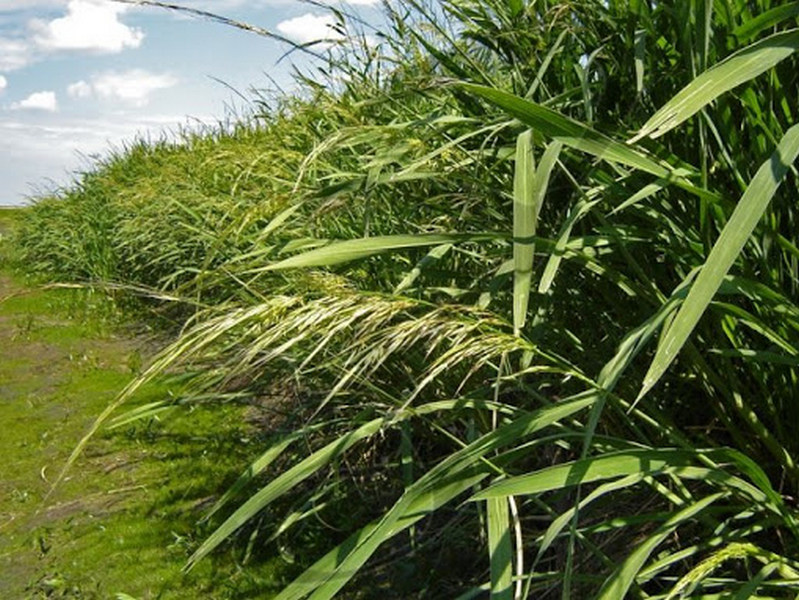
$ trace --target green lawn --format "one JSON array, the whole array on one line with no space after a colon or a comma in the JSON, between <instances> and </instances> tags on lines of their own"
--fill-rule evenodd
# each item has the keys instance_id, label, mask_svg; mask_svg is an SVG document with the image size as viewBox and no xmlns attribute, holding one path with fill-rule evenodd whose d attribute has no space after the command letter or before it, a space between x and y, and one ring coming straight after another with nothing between
<instances>
[{"instance_id":1,"label":"green lawn","mask_svg":"<svg viewBox=\"0 0 799 600\"><path fill-rule=\"evenodd\" d=\"M30 286L6 264L0 265L0 424L0 456L4 457L0 487L0 598L110 598L122 592L138 599L271 597L281 562L265 560L262 567L240 572L234 551L199 566L185 577L180 571L196 541L196 524L221 481L231 481L252 448L245 442L253 433L239 407L217 408L194 414L214 428L199 428L180 419L122 427L95 439L53 492L48 495L70 453L96 417L135 373L149 349L143 337L120 334L107 299L82 290ZM139 393L134 402L149 403L175 391L176 386L162 380ZM17 211L0 211L0 230L8 231Z\"/></svg>"}]
</instances>

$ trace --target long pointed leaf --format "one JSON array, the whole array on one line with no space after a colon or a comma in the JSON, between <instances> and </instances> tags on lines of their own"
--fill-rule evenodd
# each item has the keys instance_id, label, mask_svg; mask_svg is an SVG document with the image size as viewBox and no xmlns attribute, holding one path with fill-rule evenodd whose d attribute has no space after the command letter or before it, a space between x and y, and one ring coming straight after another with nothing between
<instances>
[{"instance_id":1,"label":"long pointed leaf","mask_svg":"<svg viewBox=\"0 0 799 600\"><path fill-rule=\"evenodd\" d=\"M514 241L513 248L514 270L513 307L514 332L518 335L525 322L529 298L535 247L531 239L535 235L537 215L536 199L534 194L535 164L531 130L527 130L518 136L516 149L513 197L513 233Z\"/></svg>"},{"instance_id":2,"label":"long pointed leaf","mask_svg":"<svg viewBox=\"0 0 799 600\"><path fill-rule=\"evenodd\" d=\"M488 538L491 578L491 600L511 600L512 596L513 556L508 498L494 498L487 501Z\"/></svg>"},{"instance_id":3,"label":"long pointed leaf","mask_svg":"<svg viewBox=\"0 0 799 600\"><path fill-rule=\"evenodd\" d=\"M190 558L187 567L190 568L210 552L275 499L285 494L361 440L375 434L385 422L384 418L378 418L371 421L321 448L273 480L265 487L252 496L206 539Z\"/></svg>"},{"instance_id":4,"label":"long pointed leaf","mask_svg":"<svg viewBox=\"0 0 799 600\"><path fill-rule=\"evenodd\" d=\"M799 49L799 30L795 29L773 35L755 43L737 52L695 78L651 117L631 141L634 142L644 137L659 137L682 123L722 94L756 77L785 59Z\"/></svg>"},{"instance_id":5,"label":"long pointed leaf","mask_svg":"<svg viewBox=\"0 0 799 600\"><path fill-rule=\"evenodd\" d=\"M726 495L724 492L710 495L680 511L662 525L630 554L614 573L606 581L596 600L623 600L638 573L655 548L679 526L700 513L713 503Z\"/></svg>"},{"instance_id":6,"label":"long pointed leaf","mask_svg":"<svg viewBox=\"0 0 799 600\"><path fill-rule=\"evenodd\" d=\"M361 543L374 533L380 521L369 524L353 534L344 542L331 550L284 588L274 600L299 600L306 597L318 588L322 579L335 572L345 558ZM440 486L427 493L418 496L399 517L391 529L386 535L388 539L409 528L429 514L477 484L489 474L486 466L486 472L463 473L445 486ZM342 576L349 579L354 573Z\"/></svg>"},{"instance_id":7,"label":"long pointed leaf","mask_svg":"<svg viewBox=\"0 0 799 600\"><path fill-rule=\"evenodd\" d=\"M697 462L697 453L689 451L673 449L636 449L610 453L553 466L525 475L510 478L492 485L474 496L471 500L478 500L515 495L530 495L577 485L640 473L655 474L669 467L689 466Z\"/></svg>"},{"instance_id":8,"label":"long pointed leaf","mask_svg":"<svg viewBox=\"0 0 799 600\"><path fill-rule=\"evenodd\" d=\"M642 397L653 387L668 368L687 340L760 219L788 170L799 154L799 124L786 132L770 159L762 164L739 202L702 268L680 310L663 335L663 339L644 379L643 386L638 398Z\"/></svg>"},{"instance_id":9,"label":"long pointed leaf","mask_svg":"<svg viewBox=\"0 0 799 600\"><path fill-rule=\"evenodd\" d=\"M470 241L481 241L492 240L505 236L489 233L461 234L430 234L378 236L335 242L326 245L269 265L263 269L267 271L310 267L331 266L376 255L394 250L459 243Z\"/></svg>"},{"instance_id":10,"label":"long pointed leaf","mask_svg":"<svg viewBox=\"0 0 799 600\"><path fill-rule=\"evenodd\" d=\"M379 546L398 531L399 522L411 512L411 508L419 505L423 498L440 506L443 499L453 498L442 492L466 478L474 478L479 470L487 468L481 459L490 452L561 420L591 405L596 401L597 393L591 392L526 415L496 429L449 456L414 483L377 524L357 536L354 547L347 549L346 556L343 550L333 558L326 558L324 571L320 571L317 565L308 570L278 596L277 600L292 600L303 597L312 592L311 599L318 600L333 598L337 593L376 550Z\"/></svg>"},{"instance_id":11,"label":"long pointed leaf","mask_svg":"<svg viewBox=\"0 0 799 600\"><path fill-rule=\"evenodd\" d=\"M537 224L540 213L548 187L552 171L559 157L562 146L561 142L555 141L547 146L536 171L532 189L532 196L534 213L532 230L529 235L535 236L537 229ZM523 307L519 307L522 316L519 328L523 327L526 319L527 307L531 285L531 281L527 281L527 285L523 287L522 291L524 295ZM531 255L531 260L530 269L532 269L532 261L533 257ZM533 244L532 249L536 247Z\"/></svg>"},{"instance_id":12,"label":"long pointed leaf","mask_svg":"<svg viewBox=\"0 0 799 600\"><path fill-rule=\"evenodd\" d=\"M471 84L462 84L464 88L501 108L525 124L568 146L605 160L616 162L666 179L673 174L671 169L626 144L614 140L579 122L551 109L523 99L509 93L492 88Z\"/></svg>"},{"instance_id":13,"label":"long pointed leaf","mask_svg":"<svg viewBox=\"0 0 799 600\"><path fill-rule=\"evenodd\" d=\"M731 33L732 35L740 41L745 41L755 36L765 30L773 27L783 21L799 16L799 2L790 2L774 8L763 13L752 19L745 21Z\"/></svg>"}]
</instances>

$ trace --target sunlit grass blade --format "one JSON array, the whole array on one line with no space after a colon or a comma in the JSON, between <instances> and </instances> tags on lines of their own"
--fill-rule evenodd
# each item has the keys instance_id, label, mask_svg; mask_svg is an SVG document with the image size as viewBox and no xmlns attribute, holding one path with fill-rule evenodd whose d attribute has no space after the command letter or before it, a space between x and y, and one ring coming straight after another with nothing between
<instances>
[{"instance_id":1,"label":"sunlit grass blade","mask_svg":"<svg viewBox=\"0 0 799 600\"><path fill-rule=\"evenodd\" d=\"M452 244L442 244L431 249L414 267L411 271L406 274L394 290L394 294L400 294L413 285L424 269L433 265L437 262L451 250L453 246Z\"/></svg>"},{"instance_id":2,"label":"sunlit grass blade","mask_svg":"<svg viewBox=\"0 0 799 600\"><path fill-rule=\"evenodd\" d=\"M256 459L249 466L216 502L203 519L209 519L230 501L238 496L246 486L262 473L292 445L315 430L320 429L322 425L317 425L301 429L283 437L273 444Z\"/></svg>"},{"instance_id":3,"label":"sunlit grass blade","mask_svg":"<svg viewBox=\"0 0 799 600\"><path fill-rule=\"evenodd\" d=\"M578 503L579 504L566 511L553 520L542 537L536 556L536 564L549 548L565 527L567 527L577 511L581 511L593 502L612 492L638 484L648 475L643 471L622 477L599 486Z\"/></svg>"},{"instance_id":4,"label":"sunlit grass blade","mask_svg":"<svg viewBox=\"0 0 799 600\"><path fill-rule=\"evenodd\" d=\"M635 30L634 39L635 67L636 79L636 93L641 94L644 88L645 63L646 45L646 39L647 31L643 29Z\"/></svg>"},{"instance_id":5,"label":"sunlit grass blade","mask_svg":"<svg viewBox=\"0 0 799 600\"><path fill-rule=\"evenodd\" d=\"M490 233L460 234L428 234L377 236L330 243L322 247L299 254L273 264L263 267L265 271L327 266L331 266L369 257L391 251L411 248L433 246L500 239L507 235Z\"/></svg>"},{"instance_id":6,"label":"sunlit grass blade","mask_svg":"<svg viewBox=\"0 0 799 600\"><path fill-rule=\"evenodd\" d=\"M637 449L633 450L613 452L549 467L529 474L512 477L494 484L474 495L471 500L482 500L499 497L537 494L542 492L641 473L656 474L669 467L686 466L695 465L699 455L695 452L673 449Z\"/></svg>"},{"instance_id":7,"label":"sunlit grass blade","mask_svg":"<svg viewBox=\"0 0 799 600\"><path fill-rule=\"evenodd\" d=\"M497 106L522 122L545 135L561 142L565 145L587 153L601 159L616 162L662 178L668 178L671 173L671 169L628 145L614 140L581 123L554 110L497 89L471 84L460 84L463 88Z\"/></svg>"},{"instance_id":8,"label":"sunlit grass blade","mask_svg":"<svg viewBox=\"0 0 799 600\"><path fill-rule=\"evenodd\" d=\"M313 594L312 598L331 598L335 596L318 591L324 580L329 580L335 574L342 564L360 544L371 537L383 521L378 521L370 524L350 536L347 540L330 551L299 575L276 596L274 600L299 600ZM388 531L383 532L385 539L389 539L412 526L439 508L482 481L489 473L475 469L476 473L462 472L451 480L429 492L419 494L397 518ZM354 572L344 572L336 575L342 579L338 583L340 588L354 576Z\"/></svg>"},{"instance_id":9,"label":"sunlit grass blade","mask_svg":"<svg viewBox=\"0 0 799 600\"><path fill-rule=\"evenodd\" d=\"M517 150L514 188L514 330L517 335L525 325L532 281L532 271L535 248L534 242L519 241L535 237L538 220L549 183L550 176L560 154L561 146L560 142L553 142L548 145L534 174L534 162L532 156L532 142L530 132L519 136Z\"/></svg>"},{"instance_id":10,"label":"sunlit grass blade","mask_svg":"<svg viewBox=\"0 0 799 600\"><path fill-rule=\"evenodd\" d=\"M491 498L486 502L488 529L488 541L491 576L491 600L510 600L513 596L512 590L513 564L512 530L510 522L508 498Z\"/></svg>"},{"instance_id":11,"label":"sunlit grass blade","mask_svg":"<svg viewBox=\"0 0 799 600\"><path fill-rule=\"evenodd\" d=\"M346 451L356 443L376 433L384 423L384 419L374 419L316 451L273 480L266 486L253 495L214 531L192 555L189 559L187 569L192 567L271 502L289 491Z\"/></svg>"},{"instance_id":12,"label":"sunlit grass blade","mask_svg":"<svg viewBox=\"0 0 799 600\"><path fill-rule=\"evenodd\" d=\"M514 242L513 247L514 267L513 313L514 331L517 336L525 323L529 298L535 247L531 239L535 234L537 215L538 211L534 192L535 166L532 139L532 131L528 130L518 136L517 141L514 171L513 206L513 232Z\"/></svg>"},{"instance_id":13,"label":"sunlit grass blade","mask_svg":"<svg viewBox=\"0 0 799 600\"><path fill-rule=\"evenodd\" d=\"M761 165L724 228L692 286L677 315L664 332L656 354L645 376L639 399L645 395L657 382L673 361L691 334L699 320L752 233L784 177L799 154L799 126L795 126L787 131L770 159Z\"/></svg>"},{"instance_id":14,"label":"sunlit grass blade","mask_svg":"<svg viewBox=\"0 0 799 600\"><path fill-rule=\"evenodd\" d=\"M631 143L645 137L656 138L675 128L722 94L756 77L788 57L799 48L799 30L792 30L776 34L742 49L698 76L655 113L632 139Z\"/></svg>"}]
</instances>

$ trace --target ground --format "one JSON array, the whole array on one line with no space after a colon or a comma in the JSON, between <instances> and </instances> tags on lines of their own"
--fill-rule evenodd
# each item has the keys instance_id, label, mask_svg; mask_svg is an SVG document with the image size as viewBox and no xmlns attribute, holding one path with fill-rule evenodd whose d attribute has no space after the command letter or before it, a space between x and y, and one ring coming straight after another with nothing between
<instances>
[{"instance_id":1,"label":"ground","mask_svg":"<svg viewBox=\"0 0 799 600\"><path fill-rule=\"evenodd\" d=\"M68 456L105 406L136 373L150 354L148 338L121 327L110 303L101 293L36 285L11 270L0 253L0 475L0 597L7 600L49 598L133 598L137 600L176 598L270 598L279 582L280 559L266 560L258 568L238 569L241 551L233 548L184 575L181 570L198 539L197 522L223 482L233 480L253 451L246 441L253 436L237 408L210 409L204 414L121 427L96 437L58 485L52 486L67 462ZM133 402L142 403L163 399L166 394L176 393L177 383L164 380L146 387ZM0 235L15 216L0 210Z\"/></svg>"}]
</instances>

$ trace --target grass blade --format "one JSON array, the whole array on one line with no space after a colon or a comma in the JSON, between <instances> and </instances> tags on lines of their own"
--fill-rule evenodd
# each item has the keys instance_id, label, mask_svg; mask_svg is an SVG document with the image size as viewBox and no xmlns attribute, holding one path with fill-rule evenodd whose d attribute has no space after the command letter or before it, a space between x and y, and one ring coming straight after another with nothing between
<instances>
[{"instance_id":1,"label":"grass blade","mask_svg":"<svg viewBox=\"0 0 799 600\"><path fill-rule=\"evenodd\" d=\"M636 91L639 95L643 92L644 86L645 62L646 46L646 37L647 31L643 29L635 30L634 39L635 67L636 77Z\"/></svg>"},{"instance_id":2,"label":"grass blade","mask_svg":"<svg viewBox=\"0 0 799 600\"><path fill-rule=\"evenodd\" d=\"M742 49L698 76L655 113L632 139L631 143L648 136L654 138L661 136L686 120L722 94L756 77L777 64L795 52L799 47L799 30L795 29L773 35Z\"/></svg>"},{"instance_id":3,"label":"grass blade","mask_svg":"<svg viewBox=\"0 0 799 600\"><path fill-rule=\"evenodd\" d=\"M535 246L531 238L535 235L538 210L534 189L535 175L535 163L532 140L532 130L527 130L518 136L516 149L513 197L513 233L514 241L513 248L514 268L513 311L514 333L518 336L525 323L531 285Z\"/></svg>"},{"instance_id":4,"label":"grass blade","mask_svg":"<svg viewBox=\"0 0 799 600\"><path fill-rule=\"evenodd\" d=\"M664 333L662 341L645 377L638 399L642 397L654 386L676 357L690 335L753 231L787 172L799 153L799 124L786 132L770 159L762 164L739 202L704 264L679 312Z\"/></svg>"},{"instance_id":5,"label":"grass blade","mask_svg":"<svg viewBox=\"0 0 799 600\"><path fill-rule=\"evenodd\" d=\"M414 513L413 506L426 507L428 503L438 506L468 489L466 483L488 475L480 470L488 468L481 459L491 452L563 419L593 404L598 395L594 391L520 417L479 438L464 448L451 454L413 484L375 526L356 536L357 541L347 553L340 552L332 557L326 556L323 571L317 563L291 584L278 596L278 600L292 600L312 593L311 598L317 600L333 598L382 543L398 532L401 521Z\"/></svg>"},{"instance_id":6,"label":"grass blade","mask_svg":"<svg viewBox=\"0 0 799 600\"><path fill-rule=\"evenodd\" d=\"M487 501L488 538L491 578L491 600L512 600L512 585L513 571L512 567L513 555L509 509L507 498L492 498Z\"/></svg>"},{"instance_id":7,"label":"grass blade","mask_svg":"<svg viewBox=\"0 0 799 600\"><path fill-rule=\"evenodd\" d=\"M433 265L448 253L453 246L450 244L442 244L431 249L414 267L411 271L407 273L393 291L394 294L399 294L410 288L425 268Z\"/></svg>"},{"instance_id":8,"label":"grass blade","mask_svg":"<svg viewBox=\"0 0 799 600\"><path fill-rule=\"evenodd\" d=\"M722 492L708 496L678 512L661 526L631 553L613 574L608 578L598 596L596 600L623 600L638 573L655 548L679 526L695 516L726 494Z\"/></svg>"},{"instance_id":9,"label":"grass blade","mask_svg":"<svg viewBox=\"0 0 799 600\"><path fill-rule=\"evenodd\" d=\"M322 585L322 580L335 573L358 545L369 539L383 521L378 521L370 524L353 534L349 538L326 554L283 589L274 600L299 600L311 594ZM419 495L398 517L386 534L386 540L411 527L429 514L480 482L489 474L485 472L472 473L465 473L444 486L437 487L431 492ZM344 580L339 583L343 586L354 572L337 574Z\"/></svg>"},{"instance_id":10,"label":"grass blade","mask_svg":"<svg viewBox=\"0 0 799 600\"><path fill-rule=\"evenodd\" d=\"M599 499L606 494L635 485L640 482L646 477L646 473L641 472L632 474L609 482L599 486L577 504L563 513L553 520L543 535L536 555L535 564L539 561L565 527L567 527L572 520L576 512L582 510L595 500Z\"/></svg>"},{"instance_id":11,"label":"grass blade","mask_svg":"<svg viewBox=\"0 0 799 600\"><path fill-rule=\"evenodd\" d=\"M322 247L297 255L267 266L263 270L267 271L300 268L331 266L376 255L394 250L451 244L473 241L494 240L505 236L498 234L486 233L464 234L451 233L453 234L429 234L377 236L330 243Z\"/></svg>"},{"instance_id":12,"label":"grass blade","mask_svg":"<svg viewBox=\"0 0 799 600\"><path fill-rule=\"evenodd\" d=\"M384 423L384 418L371 420L359 428L341 437L318 450L273 480L266 486L253 495L204 541L189 559L186 569L191 568L271 502L289 491L340 455L359 441L375 434Z\"/></svg>"},{"instance_id":13,"label":"grass blade","mask_svg":"<svg viewBox=\"0 0 799 600\"><path fill-rule=\"evenodd\" d=\"M746 20L732 32L733 37L741 41L746 41L754 37L763 31L772 27L786 20L799 16L799 2L790 2L767 11L750 20Z\"/></svg>"},{"instance_id":14,"label":"grass blade","mask_svg":"<svg viewBox=\"0 0 799 600\"><path fill-rule=\"evenodd\" d=\"M263 472L293 444L298 440L304 438L313 431L321 428L321 426L314 426L293 432L273 444L256 459L249 466L216 502L206 515L203 520L207 520L215 514L232 499L238 496L240 492L259 475Z\"/></svg>"},{"instance_id":15,"label":"grass blade","mask_svg":"<svg viewBox=\"0 0 799 600\"><path fill-rule=\"evenodd\" d=\"M672 171L667 167L626 144L616 141L577 121L548 108L500 90L472 84L462 84L465 89L497 106L527 125L568 146L587 153L601 159L616 162L666 179Z\"/></svg>"},{"instance_id":16,"label":"grass blade","mask_svg":"<svg viewBox=\"0 0 799 600\"><path fill-rule=\"evenodd\" d=\"M610 453L553 466L525 475L514 477L498 482L473 496L471 500L485 500L491 498L522 495L531 495L578 485L641 473L655 474L669 467L690 466L696 462L697 452L672 449L636 449Z\"/></svg>"},{"instance_id":17,"label":"grass blade","mask_svg":"<svg viewBox=\"0 0 799 600\"><path fill-rule=\"evenodd\" d=\"M536 234L538 218L548 186L551 173L557 161L562 146L561 142L552 142L547 147L536 171L532 145L532 132L528 130L518 136L514 177L513 231L514 243L514 274L513 311L514 331L517 336L525 325L531 288L535 246L533 238Z\"/></svg>"}]
</instances>

